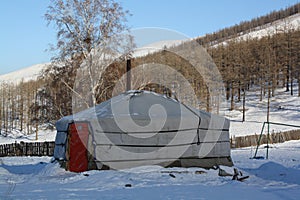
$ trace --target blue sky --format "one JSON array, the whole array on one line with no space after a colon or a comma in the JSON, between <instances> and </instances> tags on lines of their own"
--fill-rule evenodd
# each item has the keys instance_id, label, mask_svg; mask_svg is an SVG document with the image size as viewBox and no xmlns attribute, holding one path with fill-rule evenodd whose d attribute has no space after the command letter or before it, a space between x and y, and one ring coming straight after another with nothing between
<instances>
[{"instance_id":1,"label":"blue sky","mask_svg":"<svg viewBox=\"0 0 300 200\"><path fill-rule=\"evenodd\" d=\"M184 0L153 0L149 1L137 0L119 0L125 9L129 10L132 16L128 18L128 25L133 28L151 27L166 28L180 32L190 37L200 36L230 26L237 24L242 21L246 21L259 16L264 15L274 10L278 10L289 6L299 2L300 0ZM4 74L22 68L41 63L49 62L51 57L51 53L45 51L49 46L50 43L55 43L55 30L53 26L47 27L43 16L49 3L47 0L0 0L0 7L0 74Z\"/></svg>"}]
</instances>

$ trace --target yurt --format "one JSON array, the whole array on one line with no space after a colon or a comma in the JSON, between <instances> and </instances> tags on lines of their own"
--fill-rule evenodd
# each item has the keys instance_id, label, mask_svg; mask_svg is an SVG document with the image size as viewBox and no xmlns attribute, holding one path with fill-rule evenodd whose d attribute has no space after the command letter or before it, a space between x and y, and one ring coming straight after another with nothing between
<instances>
[{"instance_id":1,"label":"yurt","mask_svg":"<svg viewBox=\"0 0 300 200\"><path fill-rule=\"evenodd\" d=\"M78 172L97 169L122 169L148 165L159 165L165 167L194 167L211 168L219 165L232 166L233 164L230 155L229 120L225 118L199 110L190 107L174 99L153 92L143 91L128 91L98 105L70 116L63 117L56 124L57 133L55 141L54 157L69 171Z\"/></svg>"}]
</instances>

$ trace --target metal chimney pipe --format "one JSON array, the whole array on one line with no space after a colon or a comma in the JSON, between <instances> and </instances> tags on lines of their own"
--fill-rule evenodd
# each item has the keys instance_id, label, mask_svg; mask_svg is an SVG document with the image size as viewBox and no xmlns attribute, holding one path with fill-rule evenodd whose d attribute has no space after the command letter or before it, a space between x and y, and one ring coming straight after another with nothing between
<instances>
[{"instance_id":1,"label":"metal chimney pipe","mask_svg":"<svg viewBox=\"0 0 300 200\"><path fill-rule=\"evenodd\" d=\"M126 76L127 80L126 89L127 91L131 90L131 59L129 59L127 60L126 71Z\"/></svg>"}]
</instances>

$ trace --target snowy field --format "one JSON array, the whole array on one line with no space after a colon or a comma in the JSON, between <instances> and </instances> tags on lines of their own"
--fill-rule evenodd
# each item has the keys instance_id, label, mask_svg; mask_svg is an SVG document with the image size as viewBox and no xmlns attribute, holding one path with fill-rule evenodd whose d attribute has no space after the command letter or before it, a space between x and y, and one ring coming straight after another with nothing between
<instances>
[{"instance_id":1,"label":"snowy field","mask_svg":"<svg viewBox=\"0 0 300 200\"><path fill-rule=\"evenodd\" d=\"M231 177L222 177L218 176L218 170L206 170L199 168L163 168L156 166L148 166L120 171L90 171L83 173L76 173L68 172L61 168L55 163L50 162L51 158L47 157L10 157L0 158L0 199L116 199L224 199L270 199L274 200L279 199L299 199L300 193L300 141L291 141L281 144L273 145L269 152L269 160L262 159L258 160L249 159L253 153L251 148L232 150L232 157L236 167L243 172L243 176L247 175L251 176L242 182L238 181L233 181ZM233 168L225 167L221 167L230 173L233 173ZM265 155L265 149L259 149L259 155Z\"/></svg>"},{"instance_id":2,"label":"snowy field","mask_svg":"<svg viewBox=\"0 0 300 200\"><path fill-rule=\"evenodd\" d=\"M264 97L262 101L259 101L259 91L253 91L247 93L246 106L246 121L242 123L242 102L237 103L234 111L226 111L222 113L225 117L231 120L230 125L230 134L236 136L249 135L260 134L264 122L268 121L267 120L267 97ZM294 96L291 96L289 92L285 92L285 88L275 90L275 97L270 98L270 122L290 124L299 126L300 116L300 97L298 97L298 88L295 84L294 89ZM270 125L270 132L276 132L292 130L298 129L297 128L285 126L274 125ZM229 104L225 107L229 108ZM264 130L267 131L267 129Z\"/></svg>"},{"instance_id":3,"label":"snowy field","mask_svg":"<svg viewBox=\"0 0 300 200\"><path fill-rule=\"evenodd\" d=\"M51 141L55 141L56 131L56 130L43 129L43 128L39 130L38 135L38 140L36 140L36 135L34 134L27 135L22 132L18 130L14 130L10 133L7 134L7 136L0 135L0 145L3 144L7 144L16 143L14 142L20 143L21 141L26 142L40 142Z\"/></svg>"}]
</instances>

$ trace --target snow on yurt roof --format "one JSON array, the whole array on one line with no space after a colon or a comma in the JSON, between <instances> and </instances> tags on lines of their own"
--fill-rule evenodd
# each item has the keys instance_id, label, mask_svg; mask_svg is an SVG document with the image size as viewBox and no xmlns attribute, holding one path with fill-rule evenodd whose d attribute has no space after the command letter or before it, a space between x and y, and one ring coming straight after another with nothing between
<instances>
[{"instance_id":1,"label":"snow on yurt roof","mask_svg":"<svg viewBox=\"0 0 300 200\"><path fill-rule=\"evenodd\" d=\"M190 125L198 124L199 117L201 114L201 126L207 128L213 115L216 121L225 120L225 119L197 109L191 108L183 104L172 98L167 97L164 95L158 94L153 92L136 90L131 90L114 97L93 107L80 112L73 115L64 117L57 122L56 125L58 131L66 131L69 124L75 121L89 121L93 120L106 121L106 123L114 123L116 118L119 120L124 118L124 120L130 118L141 124L143 126L153 119L157 121L168 118L167 122L170 124L185 121ZM218 126L218 128L223 128L224 122L222 124L213 126ZM230 124L226 120L226 124Z\"/></svg>"}]
</instances>

